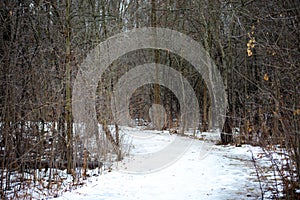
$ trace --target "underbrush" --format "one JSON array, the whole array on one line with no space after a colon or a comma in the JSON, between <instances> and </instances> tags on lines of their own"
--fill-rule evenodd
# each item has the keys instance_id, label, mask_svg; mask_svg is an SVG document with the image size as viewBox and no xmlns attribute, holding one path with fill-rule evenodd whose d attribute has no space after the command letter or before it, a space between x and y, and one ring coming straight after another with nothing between
<instances>
[{"instance_id":1,"label":"underbrush","mask_svg":"<svg viewBox=\"0 0 300 200\"><path fill-rule=\"evenodd\" d=\"M71 191L78 188L82 187L88 177L101 175L101 173L109 171L109 165L105 165L100 168L98 167L92 170L86 170L86 171L82 168L78 168L70 174L67 173L67 170L62 170L54 168L45 169L29 170L25 172L21 173L16 171L11 172L7 172L6 170L1 171L3 178L2 180L4 188L1 191L1 199L48 199L57 197L61 196L64 192Z\"/></svg>"},{"instance_id":2,"label":"underbrush","mask_svg":"<svg viewBox=\"0 0 300 200\"><path fill-rule=\"evenodd\" d=\"M300 199L300 191L297 171L296 164L291 157L291 155L286 149L276 145L272 146L268 146L264 148L260 148L263 150L260 152L252 152L252 158L256 171L257 176L259 180L261 188L262 199L287 199L296 200Z\"/></svg>"}]
</instances>

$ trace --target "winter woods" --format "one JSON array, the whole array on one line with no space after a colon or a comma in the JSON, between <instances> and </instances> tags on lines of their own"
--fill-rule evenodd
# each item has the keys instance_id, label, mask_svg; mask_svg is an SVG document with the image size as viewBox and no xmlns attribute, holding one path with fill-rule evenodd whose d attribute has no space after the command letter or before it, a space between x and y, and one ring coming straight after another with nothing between
<instances>
[{"instance_id":1,"label":"winter woods","mask_svg":"<svg viewBox=\"0 0 300 200\"><path fill-rule=\"evenodd\" d=\"M98 84L96 102L97 118L104 134L97 142L97 154L89 154L88 159L83 145L76 135L76 130L73 126L72 111L72 85L80 65L90 51L101 42L118 33L141 27L160 27L172 29L190 36L204 47L216 64L221 74L226 90L228 105L225 124L222 131L226 136L224 143L248 143L268 148L273 145L280 145L287 149L289 166L293 166L296 176L292 179L287 179L289 185L296 187L300 184L300 107L299 101L300 59L300 11L299 2L295 0L281 1L247 1L161 0L118 0L114 1L104 0L53 0L45 1L23 0L5 0L0 2L0 167L1 174L0 193L2 198L22 188L12 178L17 172L20 180L26 179L26 173L35 174L34 170L49 168L67 169L68 173L73 175L74 181L82 175L76 174L76 168L91 165L99 166L116 155L117 159L122 159L122 142L117 123L113 121L113 114L110 108L113 89L119 78L135 66L151 62L167 65L180 72L188 81L195 91L199 104L199 130L208 131L215 128L212 115L210 94L201 75L186 60L171 52L161 49L142 49L131 52L114 61L105 72ZM165 109L164 128L170 128L178 123L181 109L174 93L167 88L157 84L146 84L133 93L129 103L131 118L150 122L149 110L153 104L163 105ZM238 130L238 135L231 136L232 130ZM53 182L55 174L48 176ZM42 177L35 177L32 181L36 181ZM50 179L47 187L51 188ZM106 142L105 137L111 142Z\"/></svg>"}]
</instances>

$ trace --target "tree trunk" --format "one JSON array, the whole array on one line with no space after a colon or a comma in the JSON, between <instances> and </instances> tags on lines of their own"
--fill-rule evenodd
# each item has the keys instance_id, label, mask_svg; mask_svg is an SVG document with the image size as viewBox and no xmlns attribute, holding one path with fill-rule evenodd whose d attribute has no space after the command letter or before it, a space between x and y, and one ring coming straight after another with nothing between
<instances>
[{"instance_id":1,"label":"tree trunk","mask_svg":"<svg viewBox=\"0 0 300 200\"><path fill-rule=\"evenodd\" d=\"M232 131L232 118L231 120L230 115L229 115L225 117L227 118L226 119L224 124L223 129L221 133L221 140L222 144L227 144L233 142Z\"/></svg>"},{"instance_id":2,"label":"tree trunk","mask_svg":"<svg viewBox=\"0 0 300 200\"><path fill-rule=\"evenodd\" d=\"M65 110L66 114L65 117L67 128L67 172L70 173L72 172L72 156L72 147L73 149L72 140L72 122L71 101L71 40L71 21L70 14L71 4L71 0L67 0L66 5L66 56L66 76L65 74L66 80L66 101Z\"/></svg>"},{"instance_id":3,"label":"tree trunk","mask_svg":"<svg viewBox=\"0 0 300 200\"><path fill-rule=\"evenodd\" d=\"M203 86L203 110L202 125L201 132L205 132L208 131L207 112L208 108L207 101L207 91L205 86Z\"/></svg>"},{"instance_id":4,"label":"tree trunk","mask_svg":"<svg viewBox=\"0 0 300 200\"><path fill-rule=\"evenodd\" d=\"M161 104L160 93L160 87L158 83L158 67L157 63L159 63L160 55L159 56L159 51L158 49L154 49L154 58L155 64L156 62L155 68L156 84L154 84L154 104L156 104L160 105ZM156 9L156 0L151 0L151 26L155 28L157 26ZM153 124L155 129L160 130L163 128L161 126L160 128L161 120L161 115L160 110L157 110L155 114L154 112L153 119ZM155 38L155 43L157 43L157 37L155 33L154 40Z\"/></svg>"}]
</instances>

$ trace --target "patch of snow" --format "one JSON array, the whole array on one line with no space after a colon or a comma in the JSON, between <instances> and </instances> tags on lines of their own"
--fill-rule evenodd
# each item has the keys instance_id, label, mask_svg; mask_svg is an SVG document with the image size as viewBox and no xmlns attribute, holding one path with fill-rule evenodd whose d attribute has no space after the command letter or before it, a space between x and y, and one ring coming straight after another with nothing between
<instances>
[{"instance_id":1,"label":"patch of snow","mask_svg":"<svg viewBox=\"0 0 300 200\"><path fill-rule=\"evenodd\" d=\"M187 149L177 160L167 167L157 170L153 173L146 173L134 174L123 172L120 165L114 164L112 173L107 172L98 177L92 177L86 181L83 187L73 191L64 193L59 199L70 199L74 200L85 199L120 199L124 200L135 199L203 199L211 200L234 199L259 199L261 196L259 185L253 164L250 150L255 152L259 152L259 148L246 145L241 147L225 146L207 145L207 141L185 138L193 141ZM159 151L169 145L173 140L175 136L160 132L142 130L128 129L133 135L132 145L135 147L132 150L132 155L146 154ZM209 138L211 133L201 133Z\"/></svg>"}]
</instances>

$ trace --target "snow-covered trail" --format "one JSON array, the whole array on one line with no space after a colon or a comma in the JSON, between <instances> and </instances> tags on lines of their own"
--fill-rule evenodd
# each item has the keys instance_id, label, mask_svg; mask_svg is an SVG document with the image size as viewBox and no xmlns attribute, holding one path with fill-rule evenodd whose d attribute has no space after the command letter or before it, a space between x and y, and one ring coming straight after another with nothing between
<instances>
[{"instance_id":1,"label":"snow-covered trail","mask_svg":"<svg viewBox=\"0 0 300 200\"><path fill-rule=\"evenodd\" d=\"M193 141L186 137L175 136L170 143L160 150L152 153L138 154L134 155L122 162L123 164L119 165L118 170L124 173L144 174L148 173L152 173L158 171L171 165L179 159L180 159L183 154L189 149Z\"/></svg>"},{"instance_id":2,"label":"snow-covered trail","mask_svg":"<svg viewBox=\"0 0 300 200\"><path fill-rule=\"evenodd\" d=\"M154 164L150 166L141 164L139 162L145 161L145 155L136 155L137 160L132 160L123 166L122 162L115 166L113 172L108 172L98 177L91 177L82 188L66 193L57 199L69 199L73 200L80 199L126 199L143 199L209 199L215 200L242 199L258 199L260 195L259 185L256 180L255 171L251 161L251 157L247 146L239 148L231 147L233 146L224 147L212 145L205 141L197 140L184 137L180 137L176 144L180 145L186 149L174 160L159 168ZM156 155L157 153L150 154L150 161L157 159L160 163L168 153L171 157L171 152L179 150L173 147L165 148L164 141L169 144L174 141L174 136L166 135L152 137L148 150L153 149L150 145L156 141L159 145L155 148L164 147L159 151L167 154ZM139 149L148 149L144 146L140 147L135 143L135 152L139 152ZM132 171L137 173L128 173L128 171Z\"/></svg>"}]
</instances>

